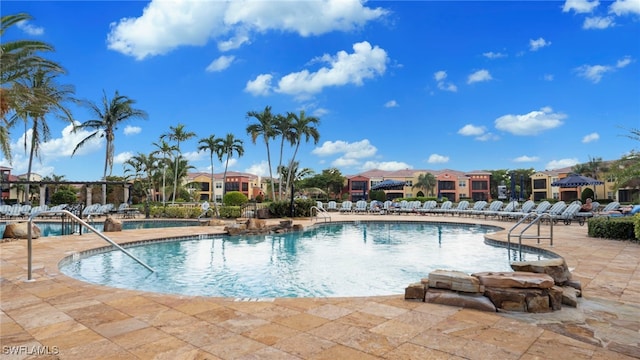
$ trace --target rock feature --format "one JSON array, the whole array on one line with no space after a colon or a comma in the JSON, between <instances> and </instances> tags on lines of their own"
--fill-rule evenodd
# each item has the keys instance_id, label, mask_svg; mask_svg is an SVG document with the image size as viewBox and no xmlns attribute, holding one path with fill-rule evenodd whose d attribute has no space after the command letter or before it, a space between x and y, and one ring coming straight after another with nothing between
<instances>
[{"instance_id":1,"label":"rock feature","mask_svg":"<svg viewBox=\"0 0 640 360\"><path fill-rule=\"evenodd\" d=\"M286 233L286 232L303 230L305 228L301 225L297 224L294 227L291 220L281 221L279 225L268 225L265 220L251 218L247 219L236 219L236 224L225 226L224 230L229 235L257 235L261 234Z\"/></svg>"},{"instance_id":2,"label":"rock feature","mask_svg":"<svg viewBox=\"0 0 640 360\"><path fill-rule=\"evenodd\" d=\"M3 238L28 239L28 222L17 222L15 223L8 223L5 228L3 235ZM41 237L41 231L39 227L34 223L32 223L31 232L31 238L34 239Z\"/></svg>"},{"instance_id":3,"label":"rock feature","mask_svg":"<svg viewBox=\"0 0 640 360\"><path fill-rule=\"evenodd\" d=\"M485 272L472 274L472 276L477 277L480 283L486 287L503 288L551 288L554 284L554 280L550 275L527 272L515 271L517 272L502 272L498 273L490 272Z\"/></svg>"},{"instance_id":4,"label":"rock feature","mask_svg":"<svg viewBox=\"0 0 640 360\"><path fill-rule=\"evenodd\" d=\"M418 300L422 302L426 301L425 300L426 288L424 284L422 283L413 283L408 286L405 290L405 300Z\"/></svg>"},{"instance_id":5,"label":"rock feature","mask_svg":"<svg viewBox=\"0 0 640 360\"><path fill-rule=\"evenodd\" d=\"M107 216L104 222L104 232L118 232L122 231L122 223L121 221L110 216Z\"/></svg>"},{"instance_id":6,"label":"rock feature","mask_svg":"<svg viewBox=\"0 0 640 360\"><path fill-rule=\"evenodd\" d=\"M430 288L434 288L471 293L481 293L485 290L481 286L479 279L477 277L471 276L461 271L439 270L435 270L429 274L428 279L422 279L421 283L426 283Z\"/></svg>"},{"instance_id":7,"label":"rock feature","mask_svg":"<svg viewBox=\"0 0 640 360\"><path fill-rule=\"evenodd\" d=\"M562 296L561 300L562 304L572 307L577 307L577 298L580 297L581 291L569 286L563 286L562 289Z\"/></svg>"},{"instance_id":8,"label":"rock feature","mask_svg":"<svg viewBox=\"0 0 640 360\"><path fill-rule=\"evenodd\" d=\"M536 261L516 262L511 263L511 267L514 271L518 271L547 274L552 277L556 284L562 284L567 281L571 280L571 274L565 261L564 258L557 258L553 259Z\"/></svg>"},{"instance_id":9,"label":"rock feature","mask_svg":"<svg viewBox=\"0 0 640 360\"><path fill-rule=\"evenodd\" d=\"M456 292L445 290L429 288L425 296L425 302L439 304L455 306L479 310L481 311L496 312L496 307L488 298L479 294L475 294Z\"/></svg>"}]
</instances>

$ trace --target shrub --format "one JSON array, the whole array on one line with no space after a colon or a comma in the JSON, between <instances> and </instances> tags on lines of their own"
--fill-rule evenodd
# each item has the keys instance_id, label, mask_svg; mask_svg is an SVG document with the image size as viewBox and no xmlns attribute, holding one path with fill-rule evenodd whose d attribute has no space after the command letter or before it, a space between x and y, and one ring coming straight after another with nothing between
<instances>
[{"instance_id":1,"label":"shrub","mask_svg":"<svg viewBox=\"0 0 640 360\"><path fill-rule=\"evenodd\" d=\"M594 192L593 190L589 188L585 188L582 192L581 195L581 199L582 203L586 203L586 199L589 198L594 199Z\"/></svg>"},{"instance_id":2,"label":"shrub","mask_svg":"<svg viewBox=\"0 0 640 360\"><path fill-rule=\"evenodd\" d=\"M227 206L240 206L248 202L248 200L247 196L240 192L236 191L232 191L227 193L226 193L223 198L223 204Z\"/></svg>"},{"instance_id":3,"label":"shrub","mask_svg":"<svg viewBox=\"0 0 640 360\"><path fill-rule=\"evenodd\" d=\"M202 212L201 207L187 207L167 206L166 208L161 206L152 206L150 209L150 216L155 218L162 217L170 218L191 219L197 218Z\"/></svg>"},{"instance_id":4,"label":"shrub","mask_svg":"<svg viewBox=\"0 0 640 360\"><path fill-rule=\"evenodd\" d=\"M226 206L221 206L219 209L220 213L220 217L229 219L232 218L239 218L241 215L241 210L240 206L232 206L224 205Z\"/></svg>"},{"instance_id":5,"label":"shrub","mask_svg":"<svg viewBox=\"0 0 640 360\"><path fill-rule=\"evenodd\" d=\"M264 200L264 195L260 194L258 194L255 199L256 203L262 203Z\"/></svg>"},{"instance_id":6,"label":"shrub","mask_svg":"<svg viewBox=\"0 0 640 360\"><path fill-rule=\"evenodd\" d=\"M636 240L640 240L640 213L638 213L633 216L634 222L634 229Z\"/></svg>"},{"instance_id":7,"label":"shrub","mask_svg":"<svg viewBox=\"0 0 640 360\"><path fill-rule=\"evenodd\" d=\"M316 205L316 201L312 199L294 199L294 213L293 217L307 217L311 216L311 207ZM290 217L290 213L291 201L279 201L277 202L273 202L269 204L269 210L271 215L275 217Z\"/></svg>"},{"instance_id":8,"label":"shrub","mask_svg":"<svg viewBox=\"0 0 640 360\"><path fill-rule=\"evenodd\" d=\"M55 193L51 196L50 203L52 206L63 204L72 204L76 202L77 201L77 197L75 192L71 190L64 189Z\"/></svg>"},{"instance_id":9,"label":"shrub","mask_svg":"<svg viewBox=\"0 0 640 360\"><path fill-rule=\"evenodd\" d=\"M380 190L371 190L369 194L369 198L372 200L376 200L384 202L386 199L386 195L384 191Z\"/></svg>"},{"instance_id":10,"label":"shrub","mask_svg":"<svg viewBox=\"0 0 640 360\"><path fill-rule=\"evenodd\" d=\"M588 235L591 237L605 238L621 240L636 240L640 239L639 235L635 229L640 227L640 217L633 216L635 217L620 217L616 218L600 217L589 219L588 224Z\"/></svg>"}]
</instances>

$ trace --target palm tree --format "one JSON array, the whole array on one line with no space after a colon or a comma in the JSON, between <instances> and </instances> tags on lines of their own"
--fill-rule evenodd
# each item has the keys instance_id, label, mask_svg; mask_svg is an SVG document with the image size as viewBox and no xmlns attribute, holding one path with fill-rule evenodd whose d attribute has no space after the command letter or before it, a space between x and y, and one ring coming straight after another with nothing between
<instances>
[{"instance_id":1,"label":"palm tree","mask_svg":"<svg viewBox=\"0 0 640 360\"><path fill-rule=\"evenodd\" d=\"M124 95L120 95L117 89L113 98L110 101L103 90L103 97L101 107L94 103L85 101L83 105L87 106L97 119L88 120L81 124L74 127L74 132L81 129L88 129L94 131L78 143L73 151L72 155L85 144L92 139L100 137L105 137L106 141L106 150L103 176L103 180L106 180L107 175L111 175L113 166L115 131L120 124L130 119L138 118L147 119L149 115L144 111L133 107L136 101Z\"/></svg>"},{"instance_id":2,"label":"palm tree","mask_svg":"<svg viewBox=\"0 0 640 360\"><path fill-rule=\"evenodd\" d=\"M274 128L276 131L273 137L281 136L280 151L279 160L277 168L278 169L282 168L283 155L284 143L286 141L293 145L295 134L293 131L293 117L289 114L286 116L279 114L274 117ZM283 201L283 181L279 181L278 184L279 192L278 192L280 200ZM281 176L280 179L284 179Z\"/></svg>"},{"instance_id":3,"label":"palm tree","mask_svg":"<svg viewBox=\"0 0 640 360\"><path fill-rule=\"evenodd\" d=\"M199 142L200 146L198 148L199 151L208 151L210 156L210 165L211 187L211 198L214 202L215 215L218 216L217 200L215 194L214 170L213 155L215 154L219 154L221 150L219 143L223 139L217 138L212 133L209 137L200 139Z\"/></svg>"},{"instance_id":4,"label":"palm tree","mask_svg":"<svg viewBox=\"0 0 640 360\"><path fill-rule=\"evenodd\" d=\"M153 155L162 154L161 165L162 163L162 195L163 207L166 206L166 169L168 162L167 155L172 155L173 151L177 150L175 146L171 146L165 141L161 138L158 143L151 143L158 149L152 153Z\"/></svg>"},{"instance_id":5,"label":"palm tree","mask_svg":"<svg viewBox=\"0 0 640 360\"><path fill-rule=\"evenodd\" d=\"M172 204L174 204L176 195L179 169L178 168L180 161L181 154L180 149L180 143L184 141L188 140L196 136L196 134L192 132L185 131L185 124L179 124L176 126L170 126L170 132L165 134L161 135L161 139L167 138L172 141L176 141L176 149L177 155L175 158L174 181L173 185Z\"/></svg>"},{"instance_id":6,"label":"palm tree","mask_svg":"<svg viewBox=\"0 0 640 360\"><path fill-rule=\"evenodd\" d=\"M143 173L146 176L142 182L145 195L145 217L149 219L150 213L150 200L153 195L152 193L153 185L152 181L153 177L153 171L157 165L157 160L154 156L153 153L148 156L139 152L138 154L130 158L123 163L125 167L128 165L135 173L135 180L138 180ZM125 168L125 173L129 172L130 168Z\"/></svg>"},{"instance_id":7,"label":"palm tree","mask_svg":"<svg viewBox=\"0 0 640 360\"><path fill-rule=\"evenodd\" d=\"M59 74L50 72L40 67L30 74L29 78L23 80L19 83L24 89L28 89L28 93L23 93L28 96L21 96L19 101L16 105L14 120L19 118L25 121L25 128L30 118L31 120L31 136L29 149L29 158L27 174L27 181L31 180L32 165L34 156L39 156L39 145L43 142L50 140L50 131L45 116L49 114L53 114L64 121L73 122L73 117L65 103L75 100L73 96L75 89L69 85L60 85L55 82L56 78ZM26 183L26 193L29 194L30 183ZM25 130L25 152L27 148L27 139Z\"/></svg>"},{"instance_id":8,"label":"palm tree","mask_svg":"<svg viewBox=\"0 0 640 360\"><path fill-rule=\"evenodd\" d=\"M270 154L269 140L274 138L277 134L277 131L274 126L274 117L271 111L271 106L266 106L263 112L249 111L247 114L247 118L254 118L259 122L249 125L246 129L247 133L251 136L252 142L255 144L258 137L262 136L266 146L269 171L271 185L272 197L275 197L275 187L273 181L273 177Z\"/></svg>"},{"instance_id":9,"label":"palm tree","mask_svg":"<svg viewBox=\"0 0 640 360\"><path fill-rule=\"evenodd\" d=\"M0 150L11 163L9 128L14 124L5 119L8 112L18 106L18 99L23 97L25 91L29 90L19 84L23 81L28 81L33 71L38 68L51 72L64 73L63 67L52 61L43 58L36 54L40 52L55 51L52 46L43 42L31 40L17 40L0 44L0 116L3 120L3 125L0 129ZM25 13L12 14L0 17L0 38L4 37L5 32L12 26L22 21L32 20L31 16Z\"/></svg>"},{"instance_id":10,"label":"palm tree","mask_svg":"<svg viewBox=\"0 0 640 360\"><path fill-rule=\"evenodd\" d=\"M194 167L188 163L188 159L181 158L176 160L178 164L177 168L168 168L168 177L171 181L170 185L175 189L176 189L174 193L179 195L171 195L175 198L180 198L179 194L181 194L184 189L184 186L181 180L187 176L190 170L194 169ZM176 183L174 183L174 179L178 179Z\"/></svg>"},{"instance_id":11,"label":"palm tree","mask_svg":"<svg viewBox=\"0 0 640 360\"><path fill-rule=\"evenodd\" d=\"M433 196L433 189L436 185L437 181L434 175L430 173L426 173L422 174L419 174L418 179L416 183L414 183L413 188L417 188L428 189L430 193L431 196Z\"/></svg>"},{"instance_id":12,"label":"palm tree","mask_svg":"<svg viewBox=\"0 0 640 360\"><path fill-rule=\"evenodd\" d=\"M301 110L299 114L289 113L287 117L293 118L293 122L291 126L291 133L290 137L292 145L295 145L294 153L291 159L289 167L291 168L295 160L301 142L303 137L305 138L305 142L308 142L312 137L314 144L318 143L320 136L317 126L320 121L317 117L310 116L306 116L305 111ZM292 172L289 172L286 184L286 188L288 189L291 182Z\"/></svg>"},{"instance_id":13,"label":"palm tree","mask_svg":"<svg viewBox=\"0 0 640 360\"><path fill-rule=\"evenodd\" d=\"M223 178L223 195L226 194L226 180L228 165L230 159L235 152L240 158L244 154L243 141L234 137L234 134L228 133L225 138L218 139L218 158L221 162L223 155L227 155L226 156L225 168Z\"/></svg>"}]
</instances>

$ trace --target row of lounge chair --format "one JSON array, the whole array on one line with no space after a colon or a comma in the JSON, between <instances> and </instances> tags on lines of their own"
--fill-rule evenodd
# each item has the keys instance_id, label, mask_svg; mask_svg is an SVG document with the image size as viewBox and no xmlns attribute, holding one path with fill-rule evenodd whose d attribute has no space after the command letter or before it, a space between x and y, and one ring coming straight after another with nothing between
<instances>
[{"instance_id":1,"label":"row of lounge chair","mask_svg":"<svg viewBox=\"0 0 640 360\"><path fill-rule=\"evenodd\" d=\"M57 211L66 209L68 205L67 204L63 204L50 207L46 205L33 206L28 204L24 205L19 204L9 205L3 204L5 205L0 205L0 218L9 219L25 219L37 213L48 211ZM85 207L82 211L81 215L85 218L101 216L105 216L111 214L120 214L122 215L131 213L128 203L122 203L116 208L114 204L109 203L107 204L92 204ZM56 216L59 214L51 213L46 216Z\"/></svg>"},{"instance_id":2,"label":"row of lounge chair","mask_svg":"<svg viewBox=\"0 0 640 360\"><path fill-rule=\"evenodd\" d=\"M600 204L594 201L592 204L593 212L580 212L582 203L578 200L568 204L563 201L559 201L553 204L548 201L543 201L536 205L534 201L529 200L521 204L516 201L506 203L500 200L495 200L490 202L477 200L471 208L468 200L461 200L455 207L452 201L445 201L438 207L436 201L430 200L423 203L419 201L383 202L374 200L368 203L362 199L354 204L350 201L343 201L339 207L335 201L328 202L325 209L323 202L317 202L317 207L329 211L337 211L341 213L349 213L364 214L368 213L381 214L421 214L469 216L482 217L486 219L513 220L517 221L525 217L532 217L545 215L546 220L556 222L562 221L565 225L569 225L572 221L576 221L582 226L589 217L609 214L621 205L617 202L611 202L604 209L599 210Z\"/></svg>"}]
</instances>

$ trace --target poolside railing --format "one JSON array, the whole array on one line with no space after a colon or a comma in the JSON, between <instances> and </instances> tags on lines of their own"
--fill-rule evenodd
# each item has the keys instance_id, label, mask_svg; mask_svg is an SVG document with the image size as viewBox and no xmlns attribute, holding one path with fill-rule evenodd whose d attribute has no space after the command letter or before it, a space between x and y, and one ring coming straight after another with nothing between
<instances>
[{"instance_id":1,"label":"poolside railing","mask_svg":"<svg viewBox=\"0 0 640 360\"><path fill-rule=\"evenodd\" d=\"M528 213L520 219L508 232L507 237L507 241L508 251L511 252L511 237L518 237L518 250L519 256L522 260L522 239L537 239L537 243L540 244L541 239L550 239L550 246L553 246L553 223L551 215L547 213L535 214L537 213ZM548 236L543 235L541 232L541 224L544 219L548 219L549 225L550 227ZM517 234L513 236L512 232L531 217L535 217ZM537 230L535 235L525 235L524 233L534 225L537 225Z\"/></svg>"}]
</instances>

